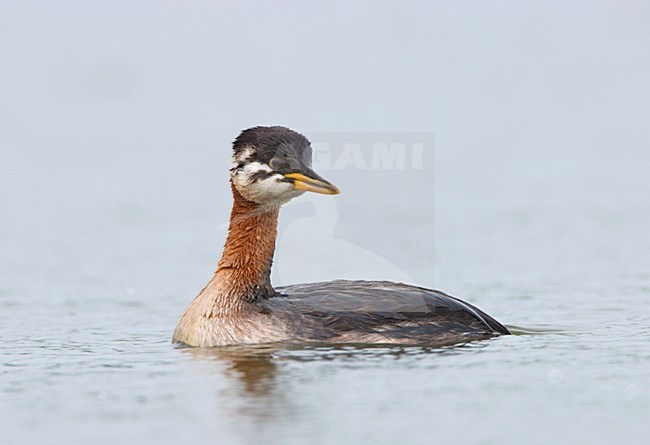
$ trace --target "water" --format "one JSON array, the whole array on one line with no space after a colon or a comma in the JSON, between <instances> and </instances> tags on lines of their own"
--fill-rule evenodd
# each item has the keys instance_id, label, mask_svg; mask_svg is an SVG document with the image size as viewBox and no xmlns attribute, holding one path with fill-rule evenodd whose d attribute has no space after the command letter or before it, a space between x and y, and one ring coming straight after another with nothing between
<instances>
[{"instance_id":1,"label":"water","mask_svg":"<svg viewBox=\"0 0 650 445\"><path fill-rule=\"evenodd\" d=\"M75 5L73 15L61 8L23 3L4 7L2 85L0 119L0 443L173 443L195 441L239 444L449 442L474 444L531 443L647 443L650 402L650 241L648 101L648 11L639 5L623 9L603 3L589 8L557 4L486 7L443 2L406 11L396 5L348 5L342 10L292 6L269 10L204 4L193 9L163 3L154 11L144 4ZM169 341L177 318L215 270L231 201L227 190L228 144L240 129L259 123L279 123L345 140L362 131L389 140L394 130L434 133L435 147L428 147L421 170L326 169L320 172L344 191L339 197L306 196L283 210L273 280L277 284L343 277L386 278L437 288L472 302L512 328L517 335L441 349L369 347L260 347L201 350L173 347ZM410 23L396 33L395 21Z\"/></svg>"}]
</instances>

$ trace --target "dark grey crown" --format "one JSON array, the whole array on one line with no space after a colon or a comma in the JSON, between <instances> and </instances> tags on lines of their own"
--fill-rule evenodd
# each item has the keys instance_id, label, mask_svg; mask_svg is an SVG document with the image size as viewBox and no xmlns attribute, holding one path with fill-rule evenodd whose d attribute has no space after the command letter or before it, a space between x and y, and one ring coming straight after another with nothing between
<instances>
[{"instance_id":1,"label":"dark grey crown","mask_svg":"<svg viewBox=\"0 0 650 445\"><path fill-rule=\"evenodd\" d=\"M234 158L240 163L233 168L242 168L246 163L259 162L271 166L277 173L289 173L311 165L312 152L310 141L303 135L286 127L278 126L265 127L257 126L243 131L233 142ZM249 153L244 159L241 155Z\"/></svg>"}]
</instances>

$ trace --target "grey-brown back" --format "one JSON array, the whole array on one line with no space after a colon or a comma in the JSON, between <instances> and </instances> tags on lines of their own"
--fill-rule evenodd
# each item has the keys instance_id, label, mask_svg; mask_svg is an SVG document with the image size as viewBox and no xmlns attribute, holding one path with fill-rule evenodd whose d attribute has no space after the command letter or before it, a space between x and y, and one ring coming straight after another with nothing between
<instances>
[{"instance_id":1,"label":"grey-brown back","mask_svg":"<svg viewBox=\"0 0 650 445\"><path fill-rule=\"evenodd\" d=\"M445 343L477 339L509 334L508 329L487 314L470 304L439 291L387 281L360 281L338 280L337 281L291 285L277 288L279 295L267 301L269 310L277 315L284 313L296 316L294 328L296 337L306 336L317 339L346 342L367 342L380 343L383 339L387 343Z\"/></svg>"}]
</instances>

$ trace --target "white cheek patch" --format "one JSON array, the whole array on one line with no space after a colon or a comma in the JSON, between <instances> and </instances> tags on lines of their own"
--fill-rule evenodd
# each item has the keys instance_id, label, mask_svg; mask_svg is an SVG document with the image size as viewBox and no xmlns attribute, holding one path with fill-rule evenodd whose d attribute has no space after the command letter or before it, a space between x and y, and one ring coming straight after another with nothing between
<instances>
[{"instance_id":1,"label":"white cheek patch","mask_svg":"<svg viewBox=\"0 0 650 445\"><path fill-rule=\"evenodd\" d=\"M251 156L253 152L252 148L248 147L241 151L237 157L233 157L232 168L232 169L236 169L237 167L243 163L245 163L247 159ZM257 163L260 165L262 164Z\"/></svg>"},{"instance_id":2,"label":"white cheek patch","mask_svg":"<svg viewBox=\"0 0 650 445\"><path fill-rule=\"evenodd\" d=\"M246 180L250 182L252 176L257 173L263 171L268 173L272 172L271 166L257 162L253 162L246 164L242 167L234 170L232 175L237 175L240 179L242 181Z\"/></svg>"},{"instance_id":3,"label":"white cheek patch","mask_svg":"<svg viewBox=\"0 0 650 445\"><path fill-rule=\"evenodd\" d=\"M262 204L275 204L280 205L285 203L295 197L302 195L302 191L294 190L293 184L286 182L281 174L274 174L262 179L252 180L253 175L262 171L269 173L273 170L267 165L256 162L251 162L240 168L236 167L239 161L234 161L235 168L231 174L231 178L235 186L245 199Z\"/></svg>"}]
</instances>

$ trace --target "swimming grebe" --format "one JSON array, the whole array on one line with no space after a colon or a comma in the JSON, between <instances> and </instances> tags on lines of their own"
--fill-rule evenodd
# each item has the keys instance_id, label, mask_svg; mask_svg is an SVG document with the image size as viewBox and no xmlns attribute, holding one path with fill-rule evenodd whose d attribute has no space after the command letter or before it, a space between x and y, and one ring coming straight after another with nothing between
<instances>
[{"instance_id":1,"label":"swimming grebe","mask_svg":"<svg viewBox=\"0 0 650 445\"><path fill-rule=\"evenodd\" d=\"M474 306L438 291L385 281L355 281L343 280L285 286L274 289L269 281L277 232L277 223L280 206L307 191L332 195L340 193L338 188L314 172L311 167L312 150L308 138L285 127L270 127L256 127L243 131L233 143L233 163L230 172L231 187L234 200L228 234L223 253L213 277L183 313L172 336L174 342L201 347L279 342L302 343L447 344L491 337L510 333L504 326Z\"/></svg>"}]
</instances>

